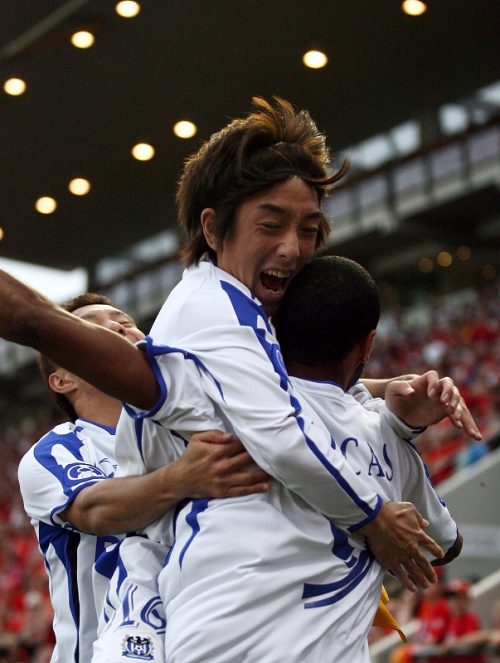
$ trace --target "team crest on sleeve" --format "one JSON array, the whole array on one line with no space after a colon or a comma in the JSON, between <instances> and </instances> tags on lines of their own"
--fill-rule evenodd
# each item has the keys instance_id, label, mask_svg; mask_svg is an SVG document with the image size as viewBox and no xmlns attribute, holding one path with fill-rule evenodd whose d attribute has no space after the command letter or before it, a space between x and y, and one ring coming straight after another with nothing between
<instances>
[{"instance_id":1,"label":"team crest on sleeve","mask_svg":"<svg viewBox=\"0 0 500 663\"><path fill-rule=\"evenodd\" d=\"M106 474L102 470L91 464L79 463L73 463L66 466L66 475L69 481L74 482L78 482L98 478L106 478Z\"/></svg>"},{"instance_id":2,"label":"team crest on sleeve","mask_svg":"<svg viewBox=\"0 0 500 663\"><path fill-rule=\"evenodd\" d=\"M126 635L122 641L122 656L129 659L144 660L148 661L153 660L154 652L154 645L150 636L130 635Z\"/></svg>"}]
</instances>

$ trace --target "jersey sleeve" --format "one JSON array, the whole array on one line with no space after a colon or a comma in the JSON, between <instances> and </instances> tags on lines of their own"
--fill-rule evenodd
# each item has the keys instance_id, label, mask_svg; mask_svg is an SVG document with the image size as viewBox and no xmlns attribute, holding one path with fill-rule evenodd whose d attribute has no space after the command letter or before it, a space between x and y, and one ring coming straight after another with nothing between
<instances>
[{"instance_id":1,"label":"jersey sleeve","mask_svg":"<svg viewBox=\"0 0 500 663\"><path fill-rule=\"evenodd\" d=\"M76 530L74 526L60 517L60 513L68 507L82 489L108 477L90 458L84 456L81 452L82 443L75 434L70 432L64 435L50 433L41 440L22 458L18 470L18 478L25 511L31 519Z\"/></svg>"},{"instance_id":2,"label":"jersey sleeve","mask_svg":"<svg viewBox=\"0 0 500 663\"><path fill-rule=\"evenodd\" d=\"M410 466L408 473L409 480L403 495L404 500L412 502L423 517L429 521L429 527L424 531L441 546L446 553L454 544L458 535L458 528L443 500L439 497L431 483L424 463L411 443L401 442Z\"/></svg>"},{"instance_id":3,"label":"jersey sleeve","mask_svg":"<svg viewBox=\"0 0 500 663\"><path fill-rule=\"evenodd\" d=\"M224 430L224 424L216 412L212 401L208 399L201 382L201 375L209 373L205 366L194 354L180 348L154 343L150 336L138 345L146 354L149 363L155 375L161 394L157 403L149 410L142 410L124 403L124 408L128 416L137 420L144 418L159 422L168 421L169 430L188 430L193 432L204 431L210 429Z\"/></svg>"},{"instance_id":4,"label":"jersey sleeve","mask_svg":"<svg viewBox=\"0 0 500 663\"><path fill-rule=\"evenodd\" d=\"M380 497L357 477L334 445L328 431L307 406L302 405L293 391L277 344L261 307L231 286L227 286L225 299L202 292L195 293L176 321L176 343L197 360L205 391L218 409L228 420L231 428L241 440L257 464L323 514L352 531L357 530L376 516L382 504ZM161 324L155 323L152 334L156 344L168 341L168 333L162 334Z\"/></svg>"}]
</instances>

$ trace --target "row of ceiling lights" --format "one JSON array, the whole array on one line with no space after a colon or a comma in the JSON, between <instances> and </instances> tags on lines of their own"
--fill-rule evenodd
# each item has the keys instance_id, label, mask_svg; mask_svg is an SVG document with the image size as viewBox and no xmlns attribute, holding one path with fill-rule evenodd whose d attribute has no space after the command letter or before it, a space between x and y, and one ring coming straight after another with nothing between
<instances>
[{"instance_id":1,"label":"row of ceiling lights","mask_svg":"<svg viewBox=\"0 0 500 663\"><path fill-rule=\"evenodd\" d=\"M326 66L328 62L328 56L323 51L312 49L304 54L302 60L304 65L313 69L320 69ZM116 4L115 9L117 14L125 18L132 18L138 15L141 8L139 3L132 0L122 0ZM178 138L187 139L192 138L197 132L197 126L189 120L179 120L172 128L173 132ZM137 161L149 161L155 156L155 148L147 143L138 143L132 147L131 154ZM72 35L71 42L75 47L83 49L90 48L95 42L95 36L88 31L81 30ZM12 96L21 96L26 90L27 86L25 80L14 77L5 81L3 88L6 93ZM47 196L41 196L35 203L35 209L42 214L52 214L57 208L57 203L54 198ZM90 190L91 186L89 180L82 178L75 178L69 183L68 188L71 193L79 196L86 195ZM416 16L423 14L427 8L424 2L420 0L405 0L402 4L402 10L409 15ZM3 232L0 228L0 241L3 237Z\"/></svg>"},{"instance_id":2,"label":"row of ceiling lights","mask_svg":"<svg viewBox=\"0 0 500 663\"><path fill-rule=\"evenodd\" d=\"M89 180L79 177L71 180L68 185L68 189L74 196L83 196L90 192L91 184ZM54 213L57 207L57 203L55 199L49 196L42 196L35 201L35 210L42 214L49 214Z\"/></svg>"},{"instance_id":3,"label":"row of ceiling lights","mask_svg":"<svg viewBox=\"0 0 500 663\"><path fill-rule=\"evenodd\" d=\"M130 0L123 0L115 5L115 12L123 18L132 18L138 15L141 9L140 3ZM90 32L83 29L74 33L70 40L73 46L82 49L90 48L95 42L95 36ZM173 132L177 137L185 139L193 137L197 131L196 125L192 121L182 120L173 125ZM131 152L132 156L139 161L147 161L153 158L156 152L152 145L145 143L138 143L132 147ZM20 96L27 90L26 82L22 79L13 77L4 82L3 91L12 96ZM57 202L52 196L41 196L35 202L35 210L41 214L46 215L54 213L58 207ZM83 196L90 192L91 186L90 180L79 177L71 180L68 185L68 189L74 196ZM4 236L4 231L0 227L0 241Z\"/></svg>"}]
</instances>

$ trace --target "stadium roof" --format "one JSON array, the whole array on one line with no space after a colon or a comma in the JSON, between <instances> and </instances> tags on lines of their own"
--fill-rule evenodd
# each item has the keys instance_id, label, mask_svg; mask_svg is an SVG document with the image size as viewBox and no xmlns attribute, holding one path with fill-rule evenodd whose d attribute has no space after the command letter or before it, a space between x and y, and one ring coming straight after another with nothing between
<instances>
[{"instance_id":1,"label":"stadium roof","mask_svg":"<svg viewBox=\"0 0 500 663\"><path fill-rule=\"evenodd\" d=\"M175 226L174 186L184 158L229 118L248 112L252 95L280 95L311 111L336 151L415 117L425 118L440 104L460 99L500 78L500 3L496 0L429 0L426 14L412 18L402 13L400 0L357 0L346 2L331 0L162 0L142 0L140 13L134 18L119 18L113 0L19 0L3 4L0 10L0 70L2 81L14 76L26 80L28 90L18 97L1 93L0 225L4 232L0 256L65 268L92 264L104 256L114 255L136 241ZM305 69L300 58L312 46L326 51L330 63L321 70ZM188 118L199 126L197 136L188 140L177 139L172 132L174 122ZM151 161L140 162L131 157L131 147L140 142L152 143L157 153ZM71 35L82 28L95 33L95 44L87 50L70 45ZM42 215L33 209L36 198L53 195L59 205L54 214ZM83 176L91 182L90 193L76 197L67 191L69 180Z\"/></svg>"}]
</instances>

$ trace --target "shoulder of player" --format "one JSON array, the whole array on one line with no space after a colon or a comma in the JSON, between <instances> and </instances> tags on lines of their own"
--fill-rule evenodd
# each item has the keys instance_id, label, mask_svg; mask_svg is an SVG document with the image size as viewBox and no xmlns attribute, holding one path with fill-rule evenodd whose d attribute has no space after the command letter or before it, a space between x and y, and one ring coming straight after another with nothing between
<instances>
[{"instance_id":1,"label":"shoulder of player","mask_svg":"<svg viewBox=\"0 0 500 663\"><path fill-rule=\"evenodd\" d=\"M75 455L83 460L83 462L88 462L87 456L94 453L94 444L89 434L82 427L70 422L66 422L58 425L48 432L27 451L21 460L20 464L20 468L24 468L30 465L35 464L44 467L49 463L53 463L56 457L62 455L67 459L68 454Z\"/></svg>"}]
</instances>

